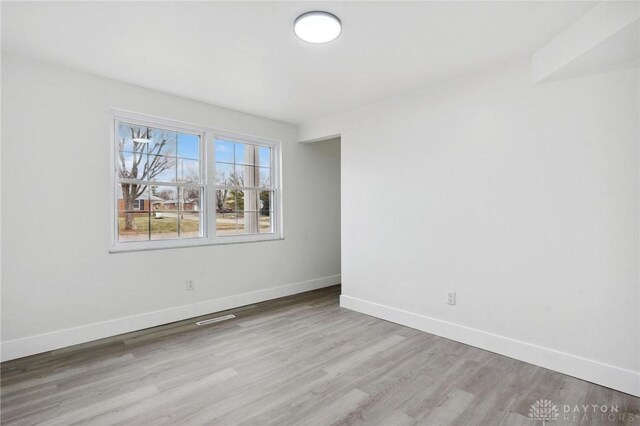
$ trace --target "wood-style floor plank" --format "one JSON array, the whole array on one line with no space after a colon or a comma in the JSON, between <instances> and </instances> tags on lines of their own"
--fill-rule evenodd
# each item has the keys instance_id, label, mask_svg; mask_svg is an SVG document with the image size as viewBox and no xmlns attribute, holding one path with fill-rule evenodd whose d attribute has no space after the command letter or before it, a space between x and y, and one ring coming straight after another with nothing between
<instances>
[{"instance_id":1,"label":"wood-style floor plank","mask_svg":"<svg viewBox=\"0 0 640 426\"><path fill-rule=\"evenodd\" d=\"M1 425L193 425L208 424L231 425L465 425L536 424L528 418L530 405L539 399L548 399L557 404L582 405L587 404L616 405L622 415L611 421L595 416L578 420L558 418L556 424L640 424L640 399L613 390L466 345L340 308L338 302L340 290L337 286L221 312L3 363L1 367ZM197 320L232 313L237 318L206 326L195 326ZM629 414L637 418L629 423Z\"/></svg>"}]
</instances>

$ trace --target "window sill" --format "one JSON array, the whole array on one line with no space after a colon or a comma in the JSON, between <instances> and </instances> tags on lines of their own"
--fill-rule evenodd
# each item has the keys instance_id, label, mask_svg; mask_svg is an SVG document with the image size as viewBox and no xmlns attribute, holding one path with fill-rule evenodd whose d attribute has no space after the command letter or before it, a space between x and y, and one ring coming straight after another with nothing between
<instances>
[{"instance_id":1,"label":"window sill","mask_svg":"<svg viewBox=\"0 0 640 426\"><path fill-rule=\"evenodd\" d=\"M237 244L244 244L279 241L284 240L284 237L276 236L270 238L261 239L241 240L237 239L225 241L223 237L215 242L208 241L188 244L175 244L165 245L159 244L160 245L138 246L134 242L132 247L128 247L123 244L109 249L110 254L128 253L133 252L162 250L173 249L196 248L199 247L228 245Z\"/></svg>"}]
</instances>

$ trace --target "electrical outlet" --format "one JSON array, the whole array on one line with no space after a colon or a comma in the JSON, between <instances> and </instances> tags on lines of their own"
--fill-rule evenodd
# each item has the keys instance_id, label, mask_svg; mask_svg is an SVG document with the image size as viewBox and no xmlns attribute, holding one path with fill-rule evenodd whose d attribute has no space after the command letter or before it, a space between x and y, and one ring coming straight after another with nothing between
<instances>
[{"instance_id":1,"label":"electrical outlet","mask_svg":"<svg viewBox=\"0 0 640 426\"><path fill-rule=\"evenodd\" d=\"M189 291L194 290L195 286L195 284L194 279L190 279L192 278L186 280L186 290Z\"/></svg>"},{"instance_id":2,"label":"electrical outlet","mask_svg":"<svg viewBox=\"0 0 640 426\"><path fill-rule=\"evenodd\" d=\"M449 292L448 293L448 304L451 305L456 305L456 293L451 291Z\"/></svg>"}]
</instances>

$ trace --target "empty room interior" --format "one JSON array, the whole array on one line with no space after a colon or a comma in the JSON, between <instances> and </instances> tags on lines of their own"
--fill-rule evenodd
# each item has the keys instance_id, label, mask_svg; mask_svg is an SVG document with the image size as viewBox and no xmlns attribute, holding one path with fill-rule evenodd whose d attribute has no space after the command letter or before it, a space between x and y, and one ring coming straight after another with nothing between
<instances>
[{"instance_id":1,"label":"empty room interior","mask_svg":"<svg viewBox=\"0 0 640 426\"><path fill-rule=\"evenodd\" d=\"M1 266L0 425L380 425L640 425L640 1L259 1L68 1L1 1Z\"/></svg>"}]
</instances>

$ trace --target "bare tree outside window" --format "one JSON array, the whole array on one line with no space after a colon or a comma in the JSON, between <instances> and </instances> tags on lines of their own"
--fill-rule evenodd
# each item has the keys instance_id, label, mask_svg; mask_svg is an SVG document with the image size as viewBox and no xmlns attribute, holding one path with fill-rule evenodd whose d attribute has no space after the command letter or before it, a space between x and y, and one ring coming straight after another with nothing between
<instances>
[{"instance_id":1,"label":"bare tree outside window","mask_svg":"<svg viewBox=\"0 0 640 426\"><path fill-rule=\"evenodd\" d=\"M218 176L218 181L228 182L228 185L240 187L244 186L244 179L240 174L233 172L229 172L228 178L225 172L217 172ZM216 202L217 212L224 213L225 207L225 201L229 199L232 195L229 189L223 188L216 190Z\"/></svg>"},{"instance_id":2,"label":"bare tree outside window","mask_svg":"<svg viewBox=\"0 0 640 426\"><path fill-rule=\"evenodd\" d=\"M278 143L274 141L252 141L241 138L218 138L213 131L193 125L127 113L120 115L114 114L114 135L113 146L115 196L114 245L116 251L137 247L179 247L216 241L217 237L227 237L245 241L272 239L278 231L276 217L278 190L276 183Z\"/></svg>"},{"instance_id":3,"label":"bare tree outside window","mask_svg":"<svg viewBox=\"0 0 640 426\"><path fill-rule=\"evenodd\" d=\"M145 127L127 125L123 123L120 130L128 133L127 137L121 136L118 143L119 169L119 177L123 179L151 181L164 172L174 167L175 159L168 148L168 143L172 140L170 132L165 132ZM148 186L143 184L121 182L121 187L125 213L124 230L136 230L137 228L132 211L136 200L146 191Z\"/></svg>"}]
</instances>

